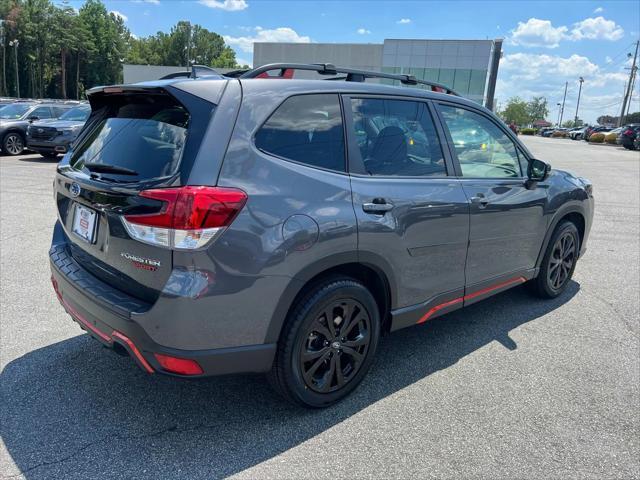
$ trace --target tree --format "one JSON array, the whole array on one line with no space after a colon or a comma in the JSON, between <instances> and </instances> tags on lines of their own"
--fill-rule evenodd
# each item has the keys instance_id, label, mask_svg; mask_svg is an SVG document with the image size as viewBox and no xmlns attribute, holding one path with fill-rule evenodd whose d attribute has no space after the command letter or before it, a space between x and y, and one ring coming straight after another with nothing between
<instances>
[{"instance_id":1,"label":"tree","mask_svg":"<svg viewBox=\"0 0 640 480\"><path fill-rule=\"evenodd\" d=\"M562 127L567 128L573 128L575 125L576 127L574 120L566 120L562 125Z\"/></svg>"},{"instance_id":2,"label":"tree","mask_svg":"<svg viewBox=\"0 0 640 480\"><path fill-rule=\"evenodd\" d=\"M526 111L528 118L529 123L532 123L537 120L545 120L549 112L548 107L548 103L545 97L533 97L527 104Z\"/></svg>"},{"instance_id":3,"label":"tree","mask_svg":"<svg viewBox=\"0 0 640 480\"><path fill-rule=\"evenodd\" d=\"M602 115L597 118L596 121L599 125L612 124L616 124L617 122L618 117L616 117L608 115Z\"/></svg>"},{"instance_id":4,"label":"tree","mask_svg":"<svg viewBox=\"0 0 640 480\"><path fill-rule=\"evenodd\" d=\"M500 116L508 123L514 123L517 125L523 125L529 123L529 116L527 112L527 103L518 97L512 97L507 102L506 106L502 112L500 112Z\"/></svg>"},{"instance_id":5,"label":"tree","mask_svg":"<svg viewBox=\"0 0 640 480\"><path fill-rule=\"evenodd\" d=\"M238 68L233 49L226 45L222 36L199 25L193 25L189 22L179 21L168 33L160 32L148 37L132 40L126 59L127 63L138 64L184 66L188 66L191 62L212 67L225 68Z\"/></svg>"}]
</instances>

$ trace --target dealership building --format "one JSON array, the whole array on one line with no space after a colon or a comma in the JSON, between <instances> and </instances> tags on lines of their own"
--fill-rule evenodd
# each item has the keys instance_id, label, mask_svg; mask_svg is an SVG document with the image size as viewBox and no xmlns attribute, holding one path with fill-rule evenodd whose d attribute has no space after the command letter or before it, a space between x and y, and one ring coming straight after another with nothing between
<instances>
[{"instance_id":1,"label":"dealership building","mask_svg":"<svg viewBox=\"0 0 640 480\"><path fill-rule=\"evenodd\" d=\"M338 66L392 73L410 74L420 79L440 83L452 88L463 96L482 104L492 109L499 63L501 54L502 40L436 40L414 39L385 39L382 44L326 43L254 43L253 66L256 67L271 63L330 63Z\"/></svg>"}]
</instances>

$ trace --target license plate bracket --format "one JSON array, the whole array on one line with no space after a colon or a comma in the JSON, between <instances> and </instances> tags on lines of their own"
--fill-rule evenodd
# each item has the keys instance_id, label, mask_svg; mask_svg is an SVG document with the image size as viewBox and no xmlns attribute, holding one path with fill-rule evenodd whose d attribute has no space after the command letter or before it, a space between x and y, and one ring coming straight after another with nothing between
<instances>
[{"instance_id":1,"label":"license plate bracket","mask_svg":"<svg viewBox=\"0 0 640 480\"><path fill-rule=\"evenodd\" d=\"M97 212L91 209L76 203L75 205L72 229L73 233L88 243L93 244L95 240Z\"/></svg>"}]
</instances>

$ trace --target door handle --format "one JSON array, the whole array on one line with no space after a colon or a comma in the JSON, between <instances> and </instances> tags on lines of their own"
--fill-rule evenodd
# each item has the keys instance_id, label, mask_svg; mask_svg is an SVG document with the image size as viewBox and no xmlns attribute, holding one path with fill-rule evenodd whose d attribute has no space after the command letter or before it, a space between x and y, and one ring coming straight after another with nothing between
<instances>
[{"instance_id":1,"label":"door handle","mask_svg":"<svg viewBox=\"0 0 640 480\"><path fill-rule=\"evenodd\" d=\"M478 193L478 194L470 198L470 200L473 204L477 204L479 208L484 208L488 205L489 201L485 196L484 194L480 193Z\"/></svg>"},{"instance_id":2,"label":"door handle","mask_svg":"<svg viewBox=\"0 0 640 480\"><path fill-rule=\"evenodd\" d=\"M371 202L365 203L362 206L362 208L365 213L369 213L374 214L383 215L394 208L393 204L388 203L383 199L375 199Z\"/></svg>"}]
</instances>

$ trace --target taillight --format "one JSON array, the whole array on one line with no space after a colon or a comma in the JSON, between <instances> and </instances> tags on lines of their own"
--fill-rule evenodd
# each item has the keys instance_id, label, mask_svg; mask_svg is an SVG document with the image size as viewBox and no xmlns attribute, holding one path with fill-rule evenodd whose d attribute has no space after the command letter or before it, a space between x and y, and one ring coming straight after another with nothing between
<instances>
[{"instance_id":1,"label":"taillight","mask_svg":"<svg viewBox=\"0 0 640 480\"><path fill-rule=\"evenodd\" d=\"M633 129L628 129L623 132L623 134L626 136L633 136L635 133Z\"/></svg>"},{"instance_id":2,"label":"taillight","mask_svg":"<svg viewBox=\"0 0 640 480\"><path fill-rule=\"evenodd\" d=\"M177 188L155 189L142 191L139 196L164 202L160 212L151 214L125 215L122 219L125 227L131 237L142 242L162 247L177 249L191 250L203 248L213 239L221 234L233 221L247 201L247 195L241 190L230 188L199 186L187 186Z\"/></svg>"}]
</instances>

